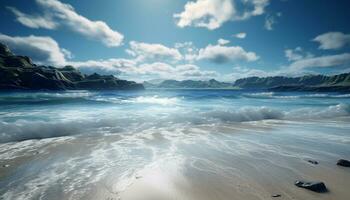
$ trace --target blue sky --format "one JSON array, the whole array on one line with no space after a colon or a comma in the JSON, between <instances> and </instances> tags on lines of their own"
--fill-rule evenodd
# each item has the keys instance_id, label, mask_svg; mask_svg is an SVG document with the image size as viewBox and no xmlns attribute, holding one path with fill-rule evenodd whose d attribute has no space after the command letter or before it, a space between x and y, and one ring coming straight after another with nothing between
<instances>
[{"instance_id":1,"label":"blue sky","mask_svg":"<svg viewBox=\"0 0 350 200\"><path fill-rule=\"evenodd\" d=\"M154 79L215 79L229 81L248 76L288 75L293 76L312 73L334 74L350 71L350 27L348 23L350 2L345 0L320 0L316 1L282 0L108 0L101 1L93 0L76 1L71 0L1 0L0 17L0 41L8 45L15 53L31 56L36 63L57 66L72 65L87 73L97 72L117 75L121 77L138 81Z\"/></svg>"}]
</instances>

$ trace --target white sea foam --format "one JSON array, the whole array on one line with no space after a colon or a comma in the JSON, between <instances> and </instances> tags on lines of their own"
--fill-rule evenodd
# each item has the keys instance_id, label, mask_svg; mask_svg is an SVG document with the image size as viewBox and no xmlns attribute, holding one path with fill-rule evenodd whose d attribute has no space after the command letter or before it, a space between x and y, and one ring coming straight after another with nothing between
<instances>
[{"instance_id":1,"label":"white sea foam","mask_svg":"<svg viewBox=\"0 0 350 200\"><path fill-rule=\"evenodd\" d=\"M0 142L5 142L47 138L74 135L119 134L120 132L147 129L153 127L158 128L165 127L171 124L185 125L188 124L205 124L218 123L245 122L267 120L297 120L330 119L350 116L350 106L347 104L337 104L327 107L312 107L289 110L285 110L261 106L254 106L239 108L233 108L227 109L217 108L205 111L197 111L186 108L151 108L143 110L134 111L108 110L100 110L80 113L67 111L61 116L57 114L54 118L47 120L32 120L30 117L23 119L8 122L0 121ZM18 117L19 115L7 116L8 117ZM53 117L48 114L49 117Z\"/></svg>"},{"instance_id":2,"label":"white sea foam","mask_svg":"<svg viewBox=\"0 0 350 200\"><path fill-rule=\"evenodd\" d=\"M242 95L245 97L260 98L273 98L275 94L274 92L259 92L255 93L246 93Z\"/></svg>"},{"instance_id":3,"label":"white sea foam","mask_svg":"<svg viewBox=\"0 0 350 200\"><path fill-rule=\"evenodd\" d=\"M134 98L129 100L125 100L125 102L137 103L148 104L157 104L165 106L171 105L175 105L179 103L179 99L174 97L160 97L156 95L152 96L142 96Z\"/></svg>"},{"instance_id":4,"label":"white sea foam","mask_svg":"<svg viewBox=\"0 0 350 200\"><path fill-rule=\"evenodd\" d=\"M303 108L286 112L286 116L287 115L289 119L332 119L338 117L350 116L350 106L347 104L336 104L338 105L334 105L324 108Z\"/></svg>"}]
</instances>

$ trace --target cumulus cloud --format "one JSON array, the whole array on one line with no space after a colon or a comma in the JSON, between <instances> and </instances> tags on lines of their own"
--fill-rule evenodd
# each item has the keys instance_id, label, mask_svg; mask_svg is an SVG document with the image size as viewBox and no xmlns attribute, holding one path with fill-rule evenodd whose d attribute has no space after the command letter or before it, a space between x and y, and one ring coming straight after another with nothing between
<instances>
[{"instance_id":1,"label":"cumulus cloud","mask_svg":"<svg viewBox=\"0 0 350 200\"><path fill-rule=\"evenodd\" d=\"M24 37L14 37L3 34L0 33L0 42L1 42L9 46L10 49L15 53L19 55L26 55L33 59L32 60L40 64L65 65L66 61L66 55L71 55L71 53L67 50L59 47L58 43L50 37L36 36L32 35Z\"/></svg>"},{"instance_id":2,"label":"cumulus cloud","mask_svg":"<svg viewBox=\"0 0 350 200\"><path fill-rule=\"evenodd\" d=\"M205 27L212 30L217 28L221 26L222 24L230 19L235 11L234 12L234 7L231 0L198 0L195 2L187 2L184 9L186 9L182 13L174 14L174 17L178 20L176 24L180 27L192 26L201 27Z\"/></svg>"},{"instance_id":3,"label":"cumulus cloud","mask_svg":"<svg viewBox=\"0 0 350 200\"><path fill-rule=\"evenodd\" d=\"M182 59L183 58L178 49L174 48L170 48L160 44L145 43L141 42L132 41L128 44L130 44L130 48L125 51L130 55L134 57L139 61L143 61L147 59L156 60L167 60L178 61Z\"/></svg>"},{"instance_id":4,"label":"cumulus cloud","mask_svg":"<svg viewBox=\"0 0 350 200\"><path fill-rule=\"evenodd\" d=\"M258 16L264 14L265 12L265 7L269 5L269 1L271 0L244 0L241 2L243 2L245 7L253 7L253 9L251 10L247 9L240 15L242 16L236 15L238 16L234 16L234 19L239 20L244 20L254 16Z\"/></svg>"},{"instance_id":5,"label":"cumulus cloud","mask_svg":"<svg viewBox=\"0 0 350 200\"><path fill-rule=\"evenodd\" d=\"M183 59L191 63L195 61L198 55L198 53L199 49L191 42L185 42L181 43L177 43L175 44L175 48L183 55Z\"/></svg>"},{"instance_id":6,"label":"cumulus cloud","mask_svg":"<svg viewBox=\"0 0 350 200\"><path fill-rule=\"evenodd\" d=\"M263 70L246 67L240 66L235 66L237 67L233 67L233 72L227 75L225 75L224 80L228 81L232 81L243 78L250 77L264 77L277 75L277 73L275 72L268 72Z\"/></svg>"},{"instance_id":7,"label":"cumulus cloud","mask_svg":"<svg viewBox=\"0 0 350 200\"><path fill-rule=\"evenodd\" d=\"M238 60L248 61L249 62L258 60L260 58L253 52L249 52L245 51L242 47L238 46L224 46L219 44L217 45L213 45L209 44L208 46L202 49L200 49L198 54L197 59L198 60L206 59L219 64L224 63L231 61Z\"/></svg>"},{"instance_id":8,"label":"cumulus cloud","mask_svg":"<svg viewBox=\"0 0 350 200\"><path fill-rule=\"evenodd\" d=\"M105 60L91 60L83 62L70 62L69 64L81 69L86 70L91 70L91 69L113 73L117 73L123 75L134 77L145 77L149 76L151 77L179 79L188 79L195 78L195 79L212 78L218 76L218 73L214 71L210 71L202 70L197 66L192 64L176 65L172 65L167 63L160 62L146 63L139 64L133 60L123 59L109 59Z\"/></svg>"},{"instance_id":9,"label":"cumulus cloud","mask_svg":"<svg viewBox=\"0 0 350 200\"><path fill-rule=\"evenodd\" d=\"M233 36L237 38L242 39L246 38L247 34L245 32L241 32L241 33L234 34Z\"/></svg>"},{"instance_id":10,"label":"cumulus cloud","mask_svg":"<svg viewBox=\"0 0 350 200\"><path fill-rule=\"evenodd\" d=\"M221 45L225 45L231 42L228 40L226 40L221 38L218 40L218 44Z\"/></svg>"},{"instance_id":11,"label":"cumulus cloud","mask_svg":"<svg viewBox=\"0 0 350 200\"><path fill-rule=\"evenodd\" d=\"M342 53L344 54L330 55L323 56L308 58L300 59L292 63L289 67L292 70L301 70L306 68L323 67L332 67L341 66L346 64L350 64L350 53Z\"/></svg>"},{"instance_id":12,"label":"cumulus cloud","mask_svg":"<svg viewBox=\"0 0 350 200\"><path fill-rule=\"evenodd\" d=\"M77 68L84 69L88 71L93 71L93 70L106 72L113 73L121 73L119 72L128 73L136 73L136 68L137 64L134 60L118 58L113 58L109 59L92 60L82 61L71 61L66 63Z\"/></svg>"},{"instance_id":13,"label":"cumulus cloud","mask_svg":"<svg viewBox=\"0 0 350 200\"><path fill-rule=\"evenodd\" d=\"M306 58L311 58L315 56L309 52L304 52L304 51L301 47L297 47L294 49L287 49L283 52L285 52L285 55L289 62L290 61L295 61L300 60Z\"/></svg>"},{"instance_id":14,"label":"cumulus cloud","mask_svg":"<svg viewBox=\"0 0 350 200\"><path fill-rule=\"evenodd\" d=\"M244 12L237 12L235 2L232 0L196 0L185 3L184 10L180 13L174 14L174 17L177 21L177 26L182 27L192 26L197 27L204 27L211 30L221 27L223 23L231 20L235 21L240 20L245 20L253 16L263 15L266 6L269 4L269 0L245 0L241 1Z\"/></svg>"},{"instance_id":15,"label":"cumulus cloud","mask_svg":"<svg viewBox=\"0 0 350 200\"><path fill-rule=\"evenodd\" d=\"M17 9L13 7L7 7L7 9L11 11L16 17L16 20L20 23L28 27L33 28L38 28L53 29L57 28L58 24L57 23L53 21L52 16L49 14L48 13L43 16L38 16L40 15L34 16L35 15L30 15L23 13Z\"/></svg>"},{"instance_id":16,"label":"cumulus cloud","mask_svg":"<svg viewBox=\"0 0 350 200\"><path fill-rule=\"evenodd\" d=\"M121 46L124 36L118 32L111 29L105 22L101 21L93 21L77 13L71 5L63 3L57 0L36 0L37 4L41 6L45 13L41 16L36 16L25 14L14 8L8 8L17 16L17 21L24 25L28 27L35 28L43 28L52 29L57 27L61 25L71 30L88 38L95 40L100 41L104 44L109 47Z\"/></svg>"},{"instance_id":17,"label":"cumulus cloud","mask_svg":"<svg viewBox=\"0 0 350 200\"><path fill-rule=\"evenodd\" d=\"M345 46L350 44L350 34L345 34L341 32L330 32L326 33L319 35L312 40L320 44L319 49L329 50L330 49L339 49Z\"/></svg>"},{"instance_id":18,"label":"cumulus cloud","mask_svg":"<svg viewBox=\"0 0 350 200\"><path fill-rule=\"evenodd\" d=\"M138 72L141 74L157 75L161 78L165 78L170 79L168 78L177 79L189 79L193 78L195 79L212 78L218 76L218 73L214 71L210 71L202 70L197 66L192 64L189 64L179 65L173 66L166 63L156 62L155 63L145 64L140 65L138 68Z\"/></svg>"}]
</instances>

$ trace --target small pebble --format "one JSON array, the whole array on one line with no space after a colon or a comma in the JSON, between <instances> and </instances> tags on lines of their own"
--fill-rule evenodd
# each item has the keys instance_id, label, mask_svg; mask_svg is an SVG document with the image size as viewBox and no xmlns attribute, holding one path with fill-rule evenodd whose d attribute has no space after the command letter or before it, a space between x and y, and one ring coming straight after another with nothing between
<instances>
[{"instance_id":1,"label":"small pebble","mask_svg":"<svg viewBox=\"0 0 350 200\"><path fill-rule=\"evenodd\" d=\"M271 196L275 198L276 197L281 197L281 195L279 194L275 194Z\"/></svg>"},{"instance_id":2,"label":"small pebble","mask_svg":"<svg viewBox=\"0 0 350 200\"><path fill-rule=\"evenodd\" d=\"M308 160L309 163L316 165L318 164L318 161L312 160Z\"/></svg>"},{"instance_id":3,"label":"small pebble","mask_svg":"<svg viewBox=\"0 0 350 200\"><path fill-rule=\"evenodd\" d=\"M350 167L350 161L349 160L341 159L339 161L338 159L337 165L340 166L346 167Z\"/></svg>"},{"instance_id":4,"label":"small pebble","mask_svg":"<svg viewBox=\"0 0 350 200\"><path fill-rule=\"evenodd\" d=\"M138 179L142 178L142 176L135 176L136 179Z\"/></svg>"}]
</instances>

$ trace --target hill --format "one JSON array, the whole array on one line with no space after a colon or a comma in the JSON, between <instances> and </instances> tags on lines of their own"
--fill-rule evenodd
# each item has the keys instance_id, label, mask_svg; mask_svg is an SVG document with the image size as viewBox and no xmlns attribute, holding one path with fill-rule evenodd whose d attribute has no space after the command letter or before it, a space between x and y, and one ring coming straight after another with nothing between
<instances>
[{"instance_id":1,"label":"hill","mask_svg":"<svg viewBox=\"0 0 350 200\"><path fill-rule=\"evenodd\" d=\"M199 80L185 80L181 81L173 80L165 80L158 83L150 82L145 82L143 83L146 88L150 88L175 89L213 89L228 88L232 88L232 84L230 83L220 82L214 79L212 79L207 81Z\"/></svg>"},{"instance_id":2,"label":"hill","mask_svg":"<svg viewBox=\"0 0 350 200\"><path fill-rule=\"evenodd\" d=\"M62 68L58 68L50 66L35 65L30 58L26 56L20 56L14 55L6 45L0 43L0 90L11 90L15 89L26 90L79 90L83 89L92 90L131 90L144 89L143 85L132 81L122 80L117 78L112 75L101 75L97 74L87 75L83 74L72 66L66 66Z\"/></svg>"}]
</instances>

